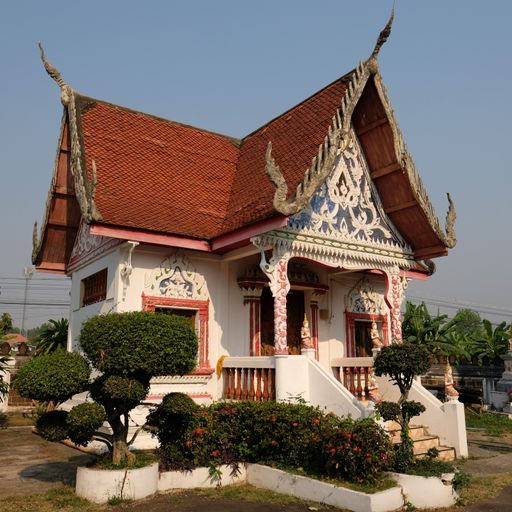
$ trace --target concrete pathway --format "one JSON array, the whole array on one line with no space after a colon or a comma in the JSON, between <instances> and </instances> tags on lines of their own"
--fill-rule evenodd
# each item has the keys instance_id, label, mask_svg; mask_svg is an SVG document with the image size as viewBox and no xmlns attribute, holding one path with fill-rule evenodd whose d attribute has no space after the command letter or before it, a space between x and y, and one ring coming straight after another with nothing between
<instances>
[{"instance_id":1,"label":"concrete pathway","mask_svg":"<svg viewBox=\"0 0 512 512\"><path fill-rule=\"evenodd\" d=\"M77 465L84 462L88 457L73 449L58 443L51 443L32 433L31 427L14 427L0 430L0 496L4 497L34 494L42 493L54 487L64 484L73 485Z\"/></svg>"}]
</instances>

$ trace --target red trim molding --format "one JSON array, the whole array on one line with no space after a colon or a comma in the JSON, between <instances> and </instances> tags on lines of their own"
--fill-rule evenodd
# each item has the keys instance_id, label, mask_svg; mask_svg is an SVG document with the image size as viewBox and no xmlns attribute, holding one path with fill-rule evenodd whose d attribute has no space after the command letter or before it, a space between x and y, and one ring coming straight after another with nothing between
<instances>
[{"instance_id":1,"label":"red trim molding","mask_svg":"<svg viewBox=\"0 0 512 512\"><path fill-rule=\"evenodd\" d=\"M90 227L90 234L115 238L135 241L157 245L177 247L206 252L211 252L210 244L206 241L164 234L152 233L124 228L113 227L95 224Z\"/></svg>"},{"instance_id":2,"label":"red trim molding","mask_svg":"<svg viewBox=\"0 0 512 512\"><path fill-rule=\"evenodd\" d=\"M311 334L314 350L315 348L315 357L318 362L319 358L318 335L318 314L319 308L317 302L312 301L310 302L311 318Z\"/></svg>"},{"instance_id":3,"label":"red trim molding","mask_svg":"<svg viewBox=\"0 0 512 512\"><path fill-rule=\"evenodd\" d=\"M269 219L265 220L250 226L247 226L227 234L219 236L213 239L211 245L214 252L222 250L224 252L245 244L250 238L274 229L286 226L288 221L287 217L280 215Z\"/></svg>"},{"instance_id":4,"label":"red trim molding","mask_svg":"<svg viewBox=\"0 0 512 512\"><path fill-rule=\"evenodd\" d=\"M249 305L249 314L250 312L249 326L250 356L261 356L261 342L260 321L261 315L260 311L261 305L261 298L259 297L244 298L244 305Z\"/></svg>"},{"instance_id":5,"label":"red trim molding","mask_svg":"<svg viewBox=\"0 0 512 512\"><path fill-rule=\"evenodd\" d=\"M173 307L197 310L199 315L199 348L198 353L199 369L195 373L202 370L211 368L209 360L209 335L208 331L209 319L209 300L199 300L179 298L155 296L148 296L142 293L142 309L145 311L155 311L156 307Z\"/></svg>"},{"instance_id":6,"label":"red trim molding","mask_svg":"<svg viewBox=\"0 0 512 512\"><path fill-rule=\"evenodd\" d=\"M355 320L361 320L380 322L382 326L383 342L384 346L389 345L389 324L388 315L384 315L363 313L357 313L345 312L346 338L346 349L347 357L356 357L355 334Z\"/></svg>"}]
</instances>

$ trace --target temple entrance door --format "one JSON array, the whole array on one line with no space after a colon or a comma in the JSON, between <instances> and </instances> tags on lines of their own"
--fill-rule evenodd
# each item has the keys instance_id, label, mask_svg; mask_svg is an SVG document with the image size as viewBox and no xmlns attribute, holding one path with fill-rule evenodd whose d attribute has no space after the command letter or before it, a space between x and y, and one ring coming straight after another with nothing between
<instances>
[{"instance_id":1,"label":"temple entrance door","mask_svg":"<svg viewBox=\"0 0 512 512\"><path fill-rule=\"evenodd\" d=\"M372 357L372 344L370 332L371 330L371 322L365 321L358 321L356 320L354 325L355 345L355 357Z\"/></svg>"},{"instance_id":2,"label":"temple entrance door","mask_svg":"<svg viewBox=\"0 0 512 512\"><path fill-rule=\"evenodd\" d=\"M289 354L300 354L301 348L301 343L300 332L304 316L305 309L304 302L304 291L291 290L287 296L287 341L289 349ZM261 300L261 356L274 355L274 319L273 298L269 288L264 288L262 293Z\"/></svg>"},{"instance_id":3,"label":"temple entrance door","mask_svg":"<svg viewBox=\"0 0 512 512\"><path fill-rule=\"evenodd\" d=\"M296 355L300 355L301 351L301 328L304 318L305 307L304 306L304 292L302 291L291 290L287 296L287 341L289 349L289 354Z\"/></svg>"}]
</instances>

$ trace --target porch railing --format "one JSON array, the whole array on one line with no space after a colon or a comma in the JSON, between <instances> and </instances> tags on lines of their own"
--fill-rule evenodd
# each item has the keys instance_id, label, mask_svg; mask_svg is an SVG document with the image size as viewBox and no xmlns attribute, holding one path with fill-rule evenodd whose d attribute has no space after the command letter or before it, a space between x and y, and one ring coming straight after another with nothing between
<instances>
[{"instance_id":1,"label":"porch railing","mask_svg":"<svg viewBox=\"0 0 512 512\"><path fill-rule=\"evenodd\" d=\"M373 357L354 357L352 358L335 358L330 362L336 377L354 396L360 400L370 400L368 387L370 370L373 365Z\"/></svg>"},{"instance_id":2,"label":"porch railing","mask_svg":"<svg viewBox=\"0 0 512 512\"><path fill-rule=\"evenodd\" d=\"M229 357L224 359L222 364L223 386L223 398L233 400L266 401L271 401L275 400L275 365L273 357Z\"/></svg>"}]
</instances>

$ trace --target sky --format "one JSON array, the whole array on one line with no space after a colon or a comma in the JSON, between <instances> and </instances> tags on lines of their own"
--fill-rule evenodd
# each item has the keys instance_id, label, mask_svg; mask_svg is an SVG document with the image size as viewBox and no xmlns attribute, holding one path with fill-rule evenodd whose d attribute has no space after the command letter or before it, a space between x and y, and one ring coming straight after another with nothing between
<instances>
[{"instance_id":1,"label":"sky","mask_svg":"<svg viewBox=\"0 0 512 512\"><path fill-rule=\"evenodd\" d=\"M310 0L124 1L48 2L18 0L2 3L0 13L0 165L1 181L0 224L0 312L10 310L20 326L22 307L4 303L24 296L23 268L30 266L33 221L41 222L53 168L62 109L56 84L47 76L39 60L37 41L43 42L48 60L60 70L67 83L83 94L239 138L246 135L348 71L371 54L377 35L388 19L392 2L381 0ZM512 272L510 262L512 251L512 178L510 159L512 104L511 34L512 2L507 0L482 2L470 0L397 0L393 33L379 55L381 71L404 136L439 217L443 222L447 207L446 191L451 193L457 209L457 247L445 258L436 259L437 272L428 282L411 282L409 295L455 308L468 303L512 321ZM39 280L46 275L33 276L29 282L28 301L58 303L68 300L65 283ZM27 326L36 325L46 318L66 315L65 307L28 307Z\"/></svg>"}]
</instances>

